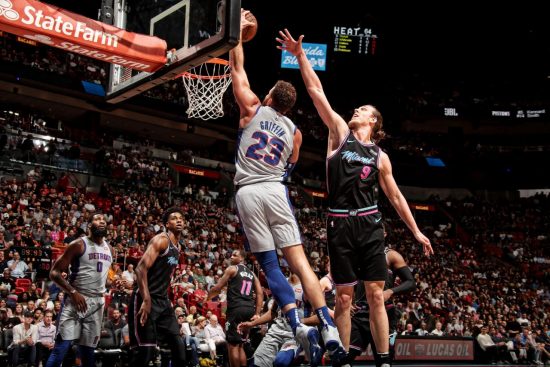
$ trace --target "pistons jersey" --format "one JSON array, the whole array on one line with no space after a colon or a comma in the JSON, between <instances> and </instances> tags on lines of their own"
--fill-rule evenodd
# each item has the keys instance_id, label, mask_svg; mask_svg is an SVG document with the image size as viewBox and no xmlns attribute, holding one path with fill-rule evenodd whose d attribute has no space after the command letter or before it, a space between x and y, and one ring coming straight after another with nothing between
<instances>
[{"instance_id":1,"label":"pistons jersey","mask_svg":"<svg viewBox=\"0 0 550 367\"><path fill-rule=\"evenodd\" d=\"M262 182L281 182L289 175L288 160L292 154L294 138L296 127L290 119L268 106L260 106L255 115L247 126L239 131L238 144L236 155L236 172L234 180L235 185L240 186Z\"/></svg>"},{"instance_id":2,"label":"pistons jersey","mask_svg":"<svg viewBox=\"0 0 550 367\"><path fill-rule=\"evenodd\" d=\"M89 297L100 297L104 295L105 291L105 286L109 269L113 260L111 251L105 240L98 244L94 242L87 236L82 238L84 245L84 251L81 256L74 259L70 266L69 283L80 293Z\"/></svg>"}]
</instances>

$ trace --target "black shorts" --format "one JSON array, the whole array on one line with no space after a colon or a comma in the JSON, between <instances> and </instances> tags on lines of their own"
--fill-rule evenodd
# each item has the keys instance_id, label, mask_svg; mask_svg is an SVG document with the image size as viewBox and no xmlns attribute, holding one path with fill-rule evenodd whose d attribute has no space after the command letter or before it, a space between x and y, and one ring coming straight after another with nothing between
<instances>
[{"instance_id":1,"label":"black shorts","mask_svg":"<svg viewBox=\"0 0 550 367\"><path fill-rule=\"evenodd\" d=\"M376 349L370 327L370 323L368 318L362 318L352 317L352 321L350 339L350 348L352 348L361 351L366 350L370 343L374 355L376 353Z\"/></svg>"},{"instance_id":2,"label":"black shorts","mask_svg":"<svg viewBox=\"0 0 550 367\"><path fill-rule=\"evenodd\" d=\"M350 347L360 351L366 350L370 343L374 356L376 353L376 348L370 327L369 314L364 314L358 317L356 316L352 317L352 322L350 340ZM393 304L386 304L386 310L388 318L390 339L390 351L393 355L393 349L395 340L395 336L391 335L396 333L397 323L397 313Z\"/></svg>"},{"instance_id":3,"label":"black shorts","mask_svg":"<svg viewBox=\"0 0 550 367\"><path fill-rule=\"evenodd\" d=\"M255 308L245 307L236 308L228 309L226 313L227 316L225 328L226 328L226 339L228 343L233 344L242 344L246 338L243 339L243 335L242 335L237 331L237 327L241 322L249 321L255 313Z\"/></svg>"},{"instance_id":4,"label":"black shorts","mask_svg":"<svg viewBox=\"0 0 550 367\"><path fill-rule=\"evenodd\" d=\"M180 328L175 316L175 313L168 298L151 297L151 311L144 326L141 325L138 314L142 303L142 299L139 293L136 289L132 294L128 312L128 317L130 344L133 347L141 346L150 347L156 346L159 341L170 340L167 338L180 337Z\"/></svg>"},{"instance_id":5,"label":"black shorts","mask_svg":"<svg viewBox=\"0 0 550 367\"><path fill-rule=\"evenodd\" d=\"M387 266L384 251L384 232L381 221L381 214L377 212L372 215L339 217L329 215L327 222L327 229L328 249L332 276L335 284L340 286L356 284L358 280L365 281L385 281L387 277Z\"/></svg>"}]
</instances>

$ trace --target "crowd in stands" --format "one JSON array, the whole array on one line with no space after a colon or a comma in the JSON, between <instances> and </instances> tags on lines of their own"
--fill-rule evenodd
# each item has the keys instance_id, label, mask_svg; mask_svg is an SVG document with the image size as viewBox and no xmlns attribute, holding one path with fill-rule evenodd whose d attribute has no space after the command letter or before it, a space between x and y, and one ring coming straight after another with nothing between
<instances>
[{"instance_id":1,"label":"crowd in stands","mask_svg":"<svg viewBox=\"0 0 550 367\"><path fill-rule=\"evenodd\" d=\"M207 291L219 278L227 266L231 249L242 246L238 220L230 206L228 196L206 199L206 188L187 185L179 196L171 196L165 186L154 187L163 172L154 170L150 180L140 185L106 183L96 196L42 179L39 169L34 169L22 180L3 180L1 184L0 211L0 268L4 269L0 281L0 315L2 328L11 328L20 322L36 325L37 331L49 329L49 314L55 320L63 300L63 293L47 280L36 277L36 263L24 263L19 252L27 246L61 250L69 243L86 232L90 214L98 210L105 212L109 223L107 239L117 251L117 260L108 277L133 279L133 270L152 235L163 229L160 219L163 209L175 204L180 205L185 212L184 249L180 259L180 267L173 277L172 294L176 314L184 316L182 329L189 330L188 337L199 335L199 345L211 343L208 350L216 350L207 336L202 344L200 336L208 316L210 325L215 325L214 316L224 322L223 305L225 298L224 292L211 305L206 300ZM513 354L499 354L499 358L517 358L520 362L548 360L549 316L550 300L548 255L541 246L545 242L549 197L542 195L531 198L506 203L507 210L493 203L472 201L442 203L461 220L455 224L472 236L467 239L457 236L458 230L448 223L432 227L431 232L436 258L425 258L406 229L387 207L389 235L386 242L405 256L416 278L418 288L413 295L395 301L400 313L399 332L405 335L460 336L478 336L484 330L497 345L505 345ZM325 249L326 233L323 217L301 209L298 217L313 268L319 275L323 275L328 259ZM107 296L110 302L109 323L123 327L127 309L128 293L112 288ZM249 265L258 272L257 262L249 258Z\"/></svg>"}]
</instances>

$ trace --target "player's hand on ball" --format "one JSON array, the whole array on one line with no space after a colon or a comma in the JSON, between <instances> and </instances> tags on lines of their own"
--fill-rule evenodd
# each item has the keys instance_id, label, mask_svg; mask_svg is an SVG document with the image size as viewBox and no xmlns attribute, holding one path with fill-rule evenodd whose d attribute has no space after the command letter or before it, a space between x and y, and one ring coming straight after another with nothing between
<instances>
[{"instance_id":1,"label":"player's hand on ball","mask_svg":"<svg viewBox=\"0 0 550 367\"><path fill-rule=\"evenodd\" d=\"M241 29L243 29L249 26L253 26L254 24L254 23L247 19L247 15L251 12L250 11L243 9L241 9Z\"/></svg>"}]
</instances>

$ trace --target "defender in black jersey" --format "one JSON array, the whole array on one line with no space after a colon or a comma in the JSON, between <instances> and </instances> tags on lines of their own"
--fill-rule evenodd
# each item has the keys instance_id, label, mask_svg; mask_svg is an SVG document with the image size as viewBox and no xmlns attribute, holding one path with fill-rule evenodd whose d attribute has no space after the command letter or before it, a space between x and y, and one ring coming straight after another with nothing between
<instances>
[{"instance_id":1,"label":"defender in black jersey","mask_svg":"<svg viewBox=\"0 0 550 367\"><path fill-rule=\"evenodd\" d=\"M151 240L135 271L137 280L129 307L129 329L131 346L138 349L134 354L132 366L146 366L153 357L158 340L161 339L170 345L172 362L176 366L184 366L186 349L180 334L180 329L168 296L168 290L172 273L178 264L179 254L179 244L183 223L183 215L180 208L170 208L164 213L163 218L167 231L156 235Z\"/></svg>"},{"instance_id":2,"label":"defender in black jersey","mask_svg":"<svg viewBox=\"0 0 550 367\"><path fill-rule=\"evenodd\" d=\"M384 247L383 230L380 222L382 218L378 210L378 195L380 187L415 237L422 244L426 255L433 253L429 240L418 228L407 203L393 178L391 163L388 156L375 144L385 136L382 127L382 114L374 107L368 104L357 108L348 124L331 108L319 79L308 60L302 48L303 35L296 41L286 29L279 33L281 38L277 39L282 48L296 56L306 88L321 118L329 130L327 153L327 186L329 193L329 217L327 221L328 250L333 271L333 277L337 287L335 318L344 347L349 347L349 337L351 326L350 310L355 285L359 279L364 282L371 313L373 336L381 356L381 366L389 366L388 321L384 306L383 292L386 267L383 251Z\"/></svg>"},{"instance_id":3,"label":"defender in black jersey","mask_svg":"<svg viewBox=\"0 0 550 367\"><path fill-rule=\"evenodd\" d=\"M208 295L208 300L218 295L227 284L227 304L226 339L229 344L229 358L231 367L247 366L247 360L245 352L243 348L243 336L238 332L237 328L240 323L249 321L259 317L263 304L263 293L261 285L258 279L251 270L243 264L244 258L244 254L242 250L233 250L231 258L231 262L232 266L228 267L219 281L210 291Z\"/></svg>"},{"instance_id":4,"label":"defender in black jersey","mask_svg":"<svg viewBox=\"0 0 550 367\"><path fill-rule=\"evenodd\" d=\"M408 266L400 253L387 247L386 246L385 251L386 262L388 267L387 278L385 283L384 292L385 307L388 318L390 335L389 341L391 358L393 359L393 348L397 334L397 324L399 317L392 299L394 295L412 292L416 289L416 282ZM363 285L357 284L355 291L355 304L356 310L352 317L352 325L350 341L350 350L348 356L348 360L344 362L351 364L356 357L360 355L362 351L366 350L370 343L377 365L382 361L377 361L378 356L376 348L373 338L370 325L370 311ZM400 279L400 284L395 286L396 277Z\"/></svg>"}]
</instances>

